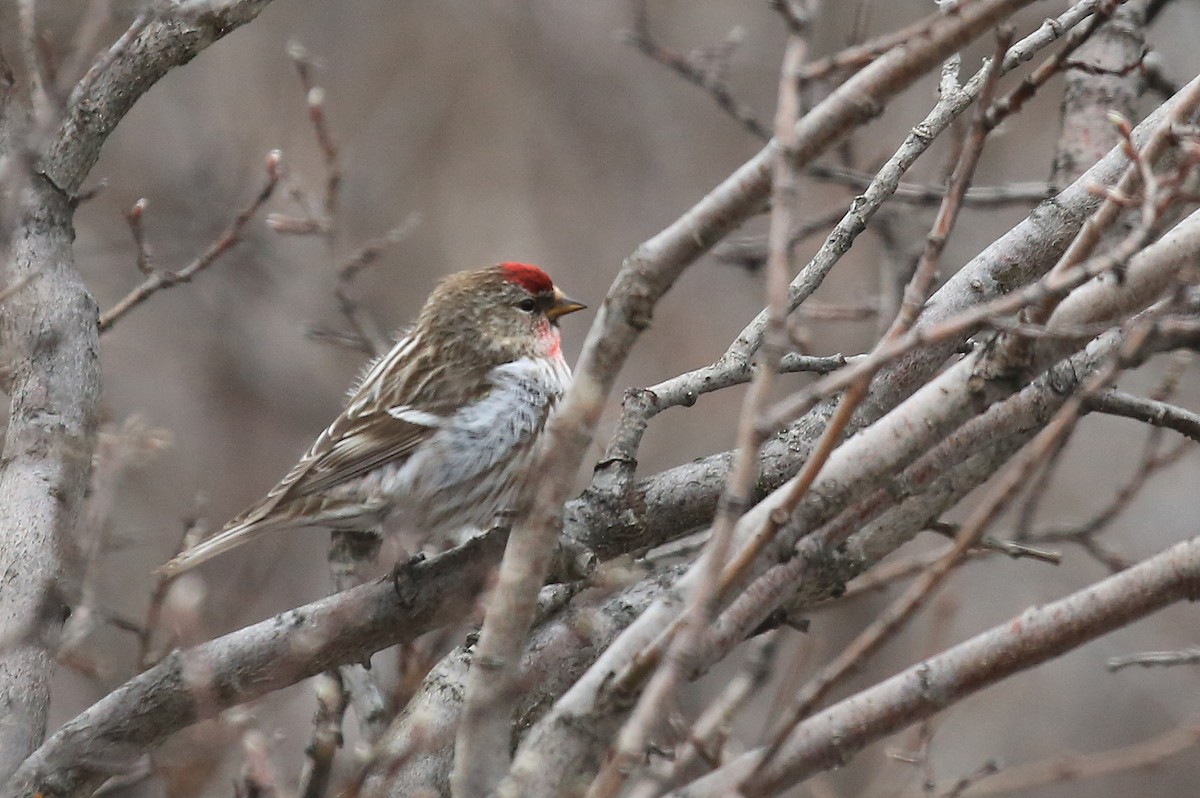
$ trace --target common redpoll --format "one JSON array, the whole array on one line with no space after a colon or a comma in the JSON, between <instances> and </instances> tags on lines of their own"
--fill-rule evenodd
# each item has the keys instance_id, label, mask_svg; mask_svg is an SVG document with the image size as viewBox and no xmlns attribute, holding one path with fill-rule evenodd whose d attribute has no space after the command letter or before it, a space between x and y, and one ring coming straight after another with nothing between
<instances>
[{"instance_id":1,"label":"common redpoll","mask_svg":"<svg viewBox=\"0 0 1200 798\"><path fill-rule=\"evenodd\" d=\"M344 409L288 474L258 503L226 525L221 531L158 568L160 574L175 575L266 532L281 528L310 526L376 530L389 516L432 539L468 526L486 526L510 502L549 414L567 385L571 373L561 353L558 318L586 307L566 296L538 266L510 262L446 277L426 301L414 327L367 370Z\"/></svg>"}]
</instances>

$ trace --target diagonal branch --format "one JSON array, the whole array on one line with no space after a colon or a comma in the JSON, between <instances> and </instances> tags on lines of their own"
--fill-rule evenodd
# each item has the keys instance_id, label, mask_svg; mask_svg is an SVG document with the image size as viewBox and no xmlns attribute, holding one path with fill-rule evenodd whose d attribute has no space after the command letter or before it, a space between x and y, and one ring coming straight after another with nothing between
<instances>
[{"instance_id":1,"label":"diagonal branch","mask_svg":"<svg viewBox=\"0 0 1200 798\"><path fill-rule=\"evenodd\" d=\"M145 11L72 90L61 126L45 151L41 166L43 173L57 187L68 194L77 192L98 158L103 143L140 97L172 68L188 63L201 51L239 27L255 19L272 0L213 0L206 2L184 4L183 9L157 15Z\"/></svg>"},{"instance_id":2,"label":"diagonal branch","mask_svg":"<svg viewBox=\"0 0 1200 798\"><path fill-rule=\"evenodd\" d=\"M834 706L800 725L781 749L776 766L767 770L759 786L765 792L777 791L829 767L840 765L868 744L930 716L962 698L1179 601L1200 599L1200 537L1178 544L1130 569L1059 600L1027 611ZM729 794L760 762L763 751L759 748L735 759L674 795L696 798Z\"/></svg>"},{"instance_id":3,"label":"diagonal branch","mask_svg":"<svg viewBox=\"0 0 1200 798\"><path fill-rule=\"evenodd\" d=\"M1094 412L1129 418L1144 422L1153 426L1173 430L1195 441L1200 441L1200 415L1171 403L1136 396L1114 389L1088 399L1088 409Z\"/></svg>"},{"instance_id":4,"label":"diagonal branch","mask_svg":"<svg viewBox=\"0 0 1200 798\"><path fill-rule=\"evenodd\" d=\"M49 798L78 794L118 770L128 754L157 746L170 734L218 712L343 664L359 662L375 651L412 639L431 629L460 617L472 606L499 555L505 536L493 531L441 556L399 566L392 579L379 581L322 599L195 647L171 653L157 665L130 680L65 725L25 761L1 794L6 798L22 798L36 791Z\"/></svg>"}]
</instances>

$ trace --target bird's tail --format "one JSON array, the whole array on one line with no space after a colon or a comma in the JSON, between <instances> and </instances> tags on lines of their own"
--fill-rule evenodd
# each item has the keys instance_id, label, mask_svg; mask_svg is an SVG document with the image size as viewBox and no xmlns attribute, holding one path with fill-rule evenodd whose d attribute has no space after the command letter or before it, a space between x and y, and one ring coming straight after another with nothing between
<instances>
[{"instance_id":1,"label":"bird's tail","mask_svg":"<svg viewBox=\"0 0 1200 798\"><path fill-rule=\"evenodd\" d=\"M265 523L261 520L253 520L234 525L184 551L166 563L155 569L154 574L161 578L172 578L218 555L280 527L281 524Z\"/></svg>"}]
</instances>

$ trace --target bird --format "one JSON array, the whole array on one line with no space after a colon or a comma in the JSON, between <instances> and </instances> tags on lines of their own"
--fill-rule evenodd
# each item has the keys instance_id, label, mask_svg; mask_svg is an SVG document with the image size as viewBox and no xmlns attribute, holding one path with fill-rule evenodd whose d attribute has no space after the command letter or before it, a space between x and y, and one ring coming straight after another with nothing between
<instances>
[{"instance_id":1,"label":"bird","mask_svg":"<svg viewBox=\"0 0 1200 798\"><path fill-rule=\"evenodd\" d=\"M432 291L413 326L363 372L342 411L286 475L264 497L217 532L155 569L158 576L169 579L266 533L285 528L318 527L375 531L392 518L431 540L470 526L488 526L512 501L549 416L570 382L570 369L562 355L559 319L587 307L567 296L540 267L525 263L506 262L447 276Z\"/></svg>"}]
</instances>

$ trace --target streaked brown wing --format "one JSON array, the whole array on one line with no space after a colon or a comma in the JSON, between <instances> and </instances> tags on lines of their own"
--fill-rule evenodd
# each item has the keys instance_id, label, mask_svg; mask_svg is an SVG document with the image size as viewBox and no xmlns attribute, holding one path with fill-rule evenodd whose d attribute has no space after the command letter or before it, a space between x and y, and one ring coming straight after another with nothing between
<instances>
[{"instance_id":1,"label":"streaked brown wing","mask_svg":"<svg viewBox=\"0 0 1200 798\"><path fill-rule=\"evenodd\" d=\"M437 426L397 418L389 413L376 411L350 418L342 418L342 425L335 425L325 432L295 470L303 472L290 474L281 484L285 500L318 493L342 484L389 462L403 461L429 435L437 430Z\"/></svg>"}]
</instances>

